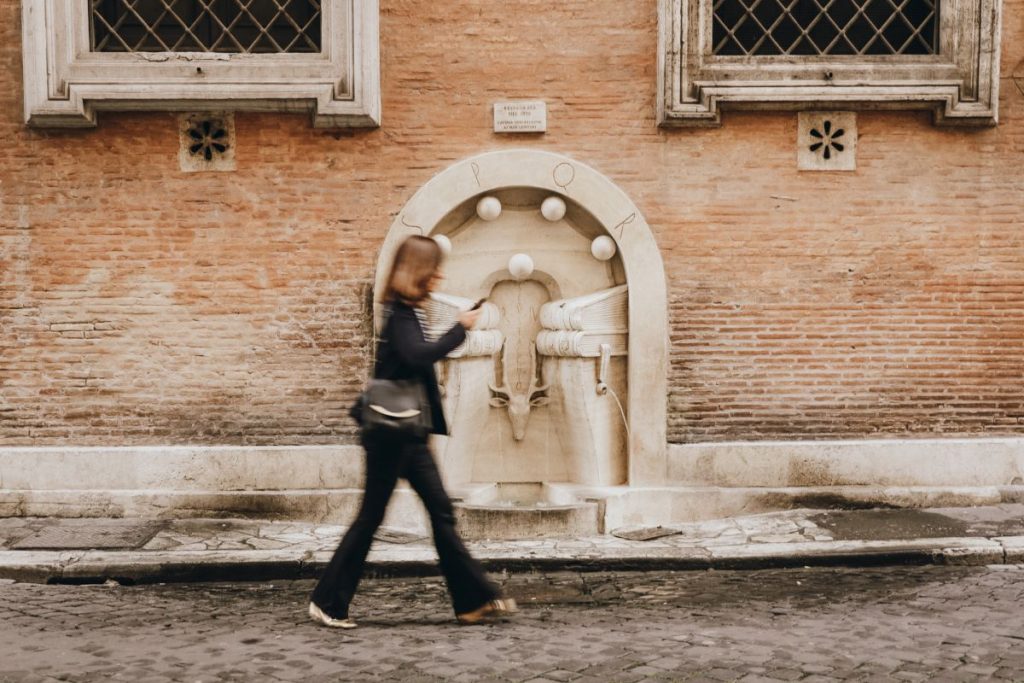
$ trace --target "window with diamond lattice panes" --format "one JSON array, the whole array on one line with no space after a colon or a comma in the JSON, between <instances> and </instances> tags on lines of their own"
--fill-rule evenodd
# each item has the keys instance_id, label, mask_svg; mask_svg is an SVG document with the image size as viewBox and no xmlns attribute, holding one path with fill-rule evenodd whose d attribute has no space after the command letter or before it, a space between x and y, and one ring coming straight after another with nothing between
<instances>
[{"instance_id":1,"label":"window with diamond lattice panes","mask_svg":"<svg viewBox=\"0 0 1024 683\"><path fill-rule=\"evenodd\" d=\"M936 0L715 0L713 4L713 54L720 56L762 56L785 55L812 56L880 55L931 55L939 53L939 9Z\"/></svg>"},{"instance_id":2,"label":"window with diamond lattice panes","mask_svg":"<svg viewBox=\"0 0 1024 683\"><path fill-rule=\"evenodd\" d=\"M998 122L999 48L1002 0L659 0L660 64L658 75L658 119L661 126L721 125L721 112L729 109L854 111L861 108L932 109L937 125L992 126Z\"/></svg>"},{"instance_id":3,"label":"window with diamond lattice panes","mask_svg":"<svg viewBox=\"0 0 1024 683\"><path fill-rule=\"evenodd\" d=\"M287 53L316 53L321 51L321 8L319 0L91 0L90 32L92 52L203 52L264 54Z\"/></svg>"},{"instance_id":4,"label":"window with diamond lattice panes","mask_svg":"<svg viewBox=\"0 0 1024 683\"><path fill-rule=\"evenodd\" d=\"M75 127L95 125L100 111L162 110L198 113L239 111L308 111L315 127L362 128L380 125L379 0L23 0L21 4L26 123L33 126Z\"/></svg>"}]
</instances>

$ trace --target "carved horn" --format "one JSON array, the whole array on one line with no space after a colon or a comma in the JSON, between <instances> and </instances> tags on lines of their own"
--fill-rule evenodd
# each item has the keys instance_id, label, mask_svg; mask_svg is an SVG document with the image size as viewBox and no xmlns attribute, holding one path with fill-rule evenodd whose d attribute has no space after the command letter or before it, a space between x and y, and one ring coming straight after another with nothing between
<instances>
[{"instance_id":1,"label":"carved horn","mask_svg":"<svg viewBox=\"0 0 1024 683\"><path fill-rule=\"evenodd\" d=\"M508 398L511 392L509 391L505 366L504 359L505 346L503 345L498 353L501 354L502 360L502 369L501 386L495 386L492 374L492 378L488 382L489 389L496 394L502 395L504 398Z\"/></svg>"},{"instance_id":2,"label":"carved horn","mask_svg":"<svg viewBox=\"0 0 1024 683\"><path fill-rule=\"evenodd\" d=\"M535 394L541 393L547 391L551 383L546 383L542 386L538 386L538 376L540 368L537 359L536 343L531 346L531 384L528 393L530 399L532 400Z\"/></svg>"},{"instance_id":3,"label":"carved horn","mask_svg":"<svg viewBox=\"0 0 1024 683\"><path fill-rule=\"evenodd\" d=\"M494 407L502 407L508 404L511 394L508 387L505 370L505 365L503 361L502 366L502 371L501 386L496 386L493 380L493 374L488 383L489 390L496 395L491 397L490 404ZM504 346L499 351L504 360Z\"/></svg>"}]
</instances>

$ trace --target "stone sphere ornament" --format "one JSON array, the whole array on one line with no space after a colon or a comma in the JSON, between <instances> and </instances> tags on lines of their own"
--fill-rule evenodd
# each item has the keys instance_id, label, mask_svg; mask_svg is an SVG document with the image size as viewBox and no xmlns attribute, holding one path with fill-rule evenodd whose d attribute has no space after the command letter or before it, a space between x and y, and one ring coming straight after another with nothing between
<instances>
[{"instance_id":1,"label":"stone sphere ornament","mask_svg":"<svg viewBox=\"0 0 1024 683\"><path fill-rule=\"evenodd\" d=\"M485 196L479 200L476 206L477 215L484 221L492 221L498 218L502 211L502 205L498 198L491 196Z\"/></svg>"},{"instance_id":2,"label":"stone sphere ornament","mask_svg":"<svg viewBox=\"0 0 1024 683\"><path fill-rule=\"evenodd\" d=\"M591 252L594 258L601 261L606 261L610 259L616 254L617 248L611 237L605 235L597 237L592 241L591 248Z\"/></svg>"},{"instance_id":3,"label":"stone sphere ornament","mask_svg":"<svg viewBox=\"0 0 1024 683\"><path fill-rule=\"evenodd\" d=\"M442 253L445 257L449 256L452 250L452 244L450 240L446 235L439 234L431 236L440 248Z\"/></svg>"},{"instance_id":4,"label":"stone sphere ornament","mask_svg":"<svg viewBox=\"0 0 1024 683\"><path fill-rule=\"evenodd\" d=\"M514 254L509 260L508 265L508 270L515 280L523 280L529 277L534 272L534 263L532 259L529 255L522 253Z\"/></svg>"},{"instance_id":5,"label":"stone sphere ornament","mask_svg":"<svg viewBox=\"0 0 1024 683\"><path fill-rule=\"evenodd\" d=\"M556 222L562 219L566 213L566 204L559 196L548 196L542 203L541 208L541 212L544 218L552 222Z\"/></svg>"}]
</instances>

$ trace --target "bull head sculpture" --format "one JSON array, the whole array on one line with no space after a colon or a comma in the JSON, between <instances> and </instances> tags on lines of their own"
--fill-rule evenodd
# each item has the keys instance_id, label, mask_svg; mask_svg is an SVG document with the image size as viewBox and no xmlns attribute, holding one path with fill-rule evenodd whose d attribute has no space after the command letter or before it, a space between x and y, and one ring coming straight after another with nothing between
<instances>
[{"instance_id":1,"label":"bull head sculpture","mask_svg":"<svg viewBox=\"0 0 1024 683\"><path fill-rule=\"evenodd\" d=\"M489 383L489 387L493 395L490 400L490 406L495 407L507 407L514 439L519 442L524 438L532 407L547 405L550 400L545 394L550 385L537 386L537 373L536 349L531 347L530 385L526 392L515 392L509 388L504 362L502 372L502 386L496 387L493 383Z\"/></svg>"}]
</instances>

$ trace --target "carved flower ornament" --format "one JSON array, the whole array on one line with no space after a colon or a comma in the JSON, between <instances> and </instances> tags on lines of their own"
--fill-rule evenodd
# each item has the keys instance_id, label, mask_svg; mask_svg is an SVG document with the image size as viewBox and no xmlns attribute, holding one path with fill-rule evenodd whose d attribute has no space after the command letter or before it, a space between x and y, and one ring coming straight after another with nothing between
<instances>
[{"instance_id":1,"label":"carved flower ornament","mask_svg":"<svg viewBox=\"0 0 1024 683\"><path fill-rule=\"evenodd\" d=\"M226 141L227 132L219 121L204 120L193 123L188 132L194 142L190 145L189 150L192 155L202 155L207 162L213 160L215 154L224 154L228 148Z\"/></svg>"},{"instance_id":2,"label":"carved flower ornament","mask_svg":"<svg viewBox=\"0 0 1024 683\"><path fill-rule=\"evenodd\" d=\"M841 128L833 130L831 120L824 120L821 132L816 128L810 129L810 135L820 141L812 143L809 147L810 151L815 152L822 150L824 159L829 160L832 156L832 150L839 152L844 151L844 144L837 141L845 134L845 130Z\"/></svg>"}]
</instances>

